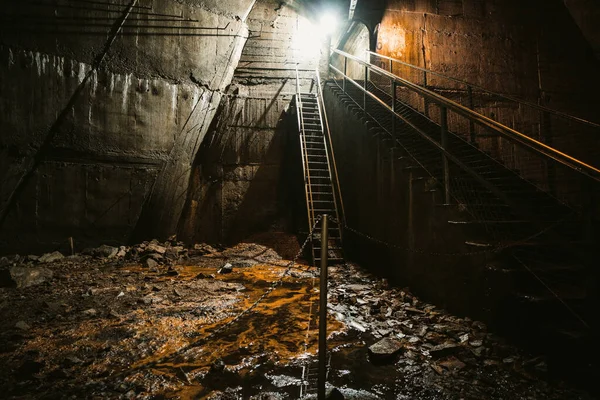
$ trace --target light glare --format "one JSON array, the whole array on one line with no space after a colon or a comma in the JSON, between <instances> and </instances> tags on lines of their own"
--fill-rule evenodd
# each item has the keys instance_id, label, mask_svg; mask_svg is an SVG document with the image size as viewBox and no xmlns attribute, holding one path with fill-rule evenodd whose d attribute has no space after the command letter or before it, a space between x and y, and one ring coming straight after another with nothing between
<instances>
[{"instance_id":1,"label":"light glare","mask_svg":"<svg viewBox=\"0 0 600 400\"><path fill-rule=\"evenodd\" d=\"M324 35L331 35L335 30L337 26L337 19L335 15L331 13L324 13L320 20L320 30L323 36Z\"/></svg>"}]
</instances>

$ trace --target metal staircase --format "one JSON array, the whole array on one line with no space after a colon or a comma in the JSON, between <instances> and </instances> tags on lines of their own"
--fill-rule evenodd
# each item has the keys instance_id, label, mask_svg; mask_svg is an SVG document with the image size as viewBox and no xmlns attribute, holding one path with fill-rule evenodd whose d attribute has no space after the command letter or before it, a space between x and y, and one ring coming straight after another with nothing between
<instances>
[{"instance_id":1,"label":"metal staircase","mask_svg":"<svg viewBox=\"0 0 600 400\"><path fill-rule=\"evenodd\" d=\"M464 243L463 254L491 249L485 270L492 277L499 276L511 282L511 293L506 293L498 310L501 319L519 326L520 334L541 350L551 348L558 360L557 365L569 366L575 354L585 354L588 348L597 348L599 320L596 313L598 270L593 255L600 230L600 213L593 209L600 192L600 169L581 160L593 159L599 148L600 126L539 107L533 111L544 114L539 130L554 128L555 134L517 131L472 110L474 102L472 88L465 89L466 106L439 95L427 83L417 84L352 55L334 49L330 67L338 76L325 87L349 111L362 120L373 137L391 150L396 162L401 162L413 173L434 181L440 204L462 218L448 219L447 223L469 238ZM576 133L588 154L574 157L568 153L568 135ZM498 102L499 95L484 93L478 99L482 105L486 98ZM522 113L529 105L517 102L510 108ZM565 149L557 150L547 138L553 136L554 144L561 143ZM535 112L530 112L519 126L525 126ZM564 138L559 136L558 127L565 127ZM554 117L553 124L545 122Z\"/></svg>"},{"instance_id":2,"label":"metal staircase","mask_svg":"<svg viewBox=\"0 0 600 400\"><path fill-rule=\"evenodd\" d=\"M312 92L301 92L299 82L297 78L297 91L294 101L298 124L300 147L302 159L306 204L308 216L308 226L312 227L315 223L317 216L325 214L333 218L328 229L328 263L333 264L343 263L342 242L342 217L338 209L338 203L341 203L341 195L337 184L335 163L330 142L328 142L328 129L323 106L320 82L320 77L316 71L316 90ZM322 244L320 233L314 232L312 240L312 257L314 265L319 265Z\"/></svg>"}]
</instances>

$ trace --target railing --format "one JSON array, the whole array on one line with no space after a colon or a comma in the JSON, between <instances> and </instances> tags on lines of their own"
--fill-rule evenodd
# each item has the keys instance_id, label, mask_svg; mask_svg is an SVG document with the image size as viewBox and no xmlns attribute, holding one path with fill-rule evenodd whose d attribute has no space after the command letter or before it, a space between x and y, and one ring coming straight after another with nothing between
<instances>
[{"instance_id":1,"label":"railing","mask_svg":"<svg viewBox=\"0 0 600 400\"><path fill-rule=\"evenodd\" d=\"M325 123L323 125L325 140L325 147L330 173L330 178L332 181L332 185L335 200L337 217L341 223L341 227L345 226L345 212L343 198L340 185L337 165L333 148L333 144L331 136L327 114L324 105L324 101L322 89L322 84L318 67L316 71L317 88L319 100L319 106L321 109L321 114ZM340 229L340 233L343 234L343 229Z\"/></svg>"},{"instance_id":2,"label":"railing","mask_svg":"<svg viewBox=\"0 0 600 400\"><path fill-rule=\"evenodd\" d=\"M322 87L318 66L315 70L316 81L317 101L320 121L323 132L325 143L325 150L329 173L329 177L332 187L336 212L336 216L343 226L344 220L344 206L338 177L337 166L333 149L327 116L324 106ZM310 169L305 162L308 162L308 151L305 139L304 131L305 129L302 114L303 110L299 80L299 72L296 64L296 101L298 109L298 127L300 131L300 142L303 161L303 173L306 180L305 185L306 200L309 224L312 225L316 219L314 212L314 207L310 207L313 203L313 198ZM312 89L307 93L312 93ZM339 233L342 234L342 228Z\"/></svg>"},{"instance_id":3,"label":"railing","mask_svg":"<svg viewBox=\"0 0 600 400\"><path fill-rule=\"evenodd\" d=\"M466 173L492 193L517 209L521 206L518 199L510 198L502 187L495 186L485 175L485 171L475 170L459 157L454 155L451 146L456 145L455 138L461 141L460 145L476 147L487 153L490 159L532 184L539 190L555 198L575 211L588 227L598 217L597 210L593 210L594 199L600 191L600 169L527 134L500 123L471 109L478 109L473 103L471 108L439 94L427 87L431 80L425 85L419 85L354 56L339 50L333 50L329 67L342 79L341 88L348 93L353 92L351 97L362 110L376 120L385 119L389 122L380 126L394 138L399 146L406 148L411 146L406 139L399 139L400 132L409 126L424 141L428 143L431 152L441 155L440 172L429 171L443 185L447 203L461 184L454 176ZM426 131L407 114L407 109L419 113L421 118L438 125L437 132ZM594 129L595 124L575 118L564 119ZM550 116L549 110L537 108L535 112L543 112ZM449 132L453 133L453 144L448 141ZM395 61L391 61L391 69L396 72ZM424 73L423 80L429 79ZM551 114L557 118L561 114Z\"/></svg>"},{"instance_id":4,"label":"railing","mask_svg":"<svg viewBox=\"0 0 600 400\"><path fill-rule=\"evenodd\" d=\"M301 134L299 138L301 149L303 174L305 189L305 197L309 226L309 227L313 225L315 220L314 212L310 205L312 202L312 191L310 183L310 172L307 166L306 162L308 159L307 148L304 135ZM297 64L295 69L296 75L296 94L295 99L297 107L297 120L300 133L304 132L304 122L302 116L302 102L300 94L300 90L298 65Z\"/></svg>"},{"instance_id":5,"label":"railing","mask_svg":"<svg viewBox=\"0 0 600 400\"><path fill-rule=\"evenodd\" d=\"M432 91L478 113L486 116L529 137L592 165L600 160L600 124L588 121L511 95L494 92L474 84L373 52L367 50L365 58L368 62L401 78ZM496 157L502 157L505 163L510 164L510 155L502 154L499 150L502 146L502 137L491 135L472 123L455 132L464 132L469 141L487 151L494 152ZM424 112L428 112L426 104ZM541 95L535 93L536 98Z\"/></svg>"}]
</instances>

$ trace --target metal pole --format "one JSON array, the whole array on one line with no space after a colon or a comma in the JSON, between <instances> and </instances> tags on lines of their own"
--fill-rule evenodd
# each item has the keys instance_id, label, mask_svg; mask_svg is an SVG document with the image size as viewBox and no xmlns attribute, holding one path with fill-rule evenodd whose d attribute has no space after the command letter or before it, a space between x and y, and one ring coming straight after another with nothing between
<instances>
[{"instance_id":1,"label":"metal pole","mask_svg":"<svg viewBox=\"0 0 600 400\"><path fill-rule=\"evenodd\" d=\"M471 118L469 121L469 134L471 143L475 143L475 126L474 122ZM467 87L468 97L468 105L469 109L474 110L474 105L472 88L469 84Z\"/></svg>"},{"instance_id":2,"label":"metal pole","mask_svg":"<svg viewBox=\"0 0 600 400\"><path fill-rule=\"evenodd\" d=\"M348 61L347 57L344 56L344 70L343 87L343 91L346 92L346 88L347 74L347 61Z\"/></svg>"},{"instance_id":3,"label":"metal pole","mask_svg":"<svg viewBox=\"0 0 600 400\"><path fill-rule=\"evenodd\" d=\"M328 214L323 214L322 219L321 244L321 263L320 286L319 321L319 337L318 348L319 362L318 371L318 400L324 400L326 395L327 359L327 348L326 344L327 330L327 287L328 241Z\"/></svg>"},{"instance_id":4,"label":"metal pole","mask_svg":"<svg viewBox=\"0 0 600 400\"><path fill-rule=\"evenodd\" d=\"M542 111L541 115L541 119L542 135L541 141L549 146L553 146L553 139L551 121L551 117L549 113ZM547 168L548 186L549 192L555 196L557 195L556 180L556 172L555 163L551 160L546 160Z\"/></svg>"},{"instance_id":5,"label":"metal pole","mask_svg":"<svg viewBox=\"0 0 600 400\"><path fill-rule=\"evenodd\" d=\"M363 95L363 109L366 114L367 109L367 105L366 107L367 101L368 81L368 70L369 72L368 66L365 66L364 71L364 81L363 90L364 88Z\"/></svg>"},{"instance_id":6,"label":"metal pole","mask_svg":"<svg viewBox=\"0 0 600 400\"><path fill-rule=\"evenodd\" d=\"M425 97L423 98L424 102L424 115L429 118L429 102L427 98ZM427 88L428 83L427 80L427 71L424 70L423 73L423 87L426 88Z\"/></svg>"},{"instance_id":7,"label":"metal pole","mask_svg":"<svg viewBox=\"0 0 600 400\"><path fill-rule=\"evenodd\" d=\"M448 146L448 141L447 112L447 108L443 106L440 106L441 132L441 145L443 149L442 158L443 167L444 183L444 196L445 204L450 204L450 185L449 166L448 159L446 153Z\"/></svg>"},{"instance_id":8,"label":"metal pole","mask_svg":"<svg viewBox=\"0 0 600 400\"><path fill-rule=\"evenodd\" d=\"M396 110L397 106L396 101L396 90L397 86L396 82L393 78L391 82L392 94L392 135L395 139L396 125Z\"/></svg>"}]
</instances>

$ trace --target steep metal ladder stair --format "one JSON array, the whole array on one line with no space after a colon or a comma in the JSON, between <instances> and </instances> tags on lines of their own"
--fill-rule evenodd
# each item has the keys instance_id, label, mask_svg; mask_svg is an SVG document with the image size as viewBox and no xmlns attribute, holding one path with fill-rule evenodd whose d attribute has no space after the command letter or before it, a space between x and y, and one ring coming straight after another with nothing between
<instances>
[{"instance_id":1,"label":"steep metal ladder stair","mask_svg":"<svg viewBox=\"0 0 600 400\"><path fill-rule=\"evenodd\" d=\"M295 104L297 116L304 178L304 183L309 227L314 226L317 216L326 214L333 218L330 222L328 230L328 263L333 264L338 264L344 261L342 250L342 228L340 224L340 216L336 199L336 192L332 170L333 168L326 140L323 105L319 98L320 80L317 73L317 93L302 93L298 84L295 99ZM318 266L321 260L320 255L322 244L319 229L313 233L312 244L312 256L314 265Z\"/></svg>"}]
</instances>

